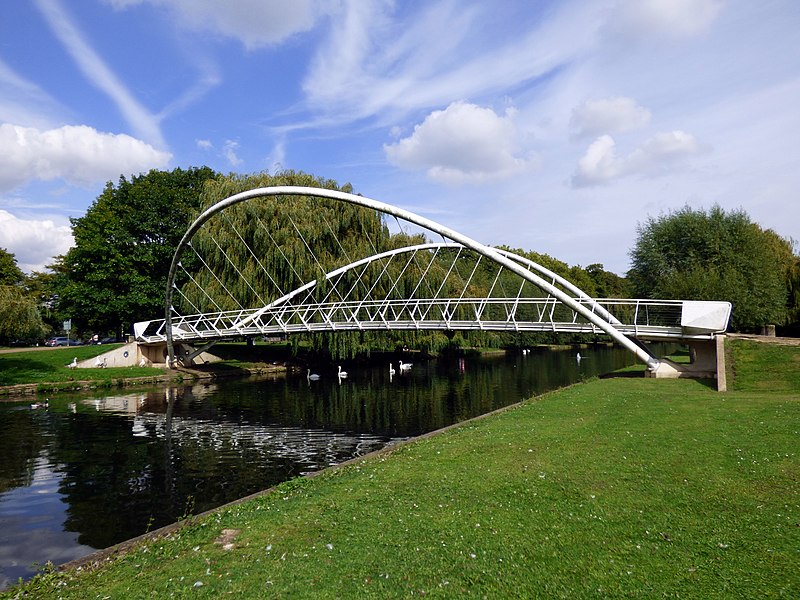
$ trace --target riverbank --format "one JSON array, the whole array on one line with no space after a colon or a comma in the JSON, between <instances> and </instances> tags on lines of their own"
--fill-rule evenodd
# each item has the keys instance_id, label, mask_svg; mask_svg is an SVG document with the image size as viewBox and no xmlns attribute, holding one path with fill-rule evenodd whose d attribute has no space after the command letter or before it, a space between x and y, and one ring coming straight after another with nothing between
<instances>
[{"instance_id":1,"label":"riverbank","mask_svg":"<svg viewBox=\"0 0 800 600\"><path fill-rule=\"evenodd\" d=\"M9 349L0 351L0 399L23 395L51 394L84 390L120 388L168 383L180 383L194 380L213 379L269 374L286 371L284 362L250 360L231 358L218 363L169 371L148 366L86 369L71 369L68 365L72 360L83 361L97 357L119 345L103 345L56 348Z\"/></svg>"},{"instance_id":2,"label":"riverbank","mask_svg":"<svg viewBox=\"0 0 800 600\"><path fill-rule=\"evenodd\" d=\"M702 381L604 378L555 392L309 478L291 480L271 491L198 517L109 558L68 572L47 574L1 597L62 598L217 597L377 597L524 597L673 596L701 598L744 597L796 597L800 592L800 576L796 572L800 496L797 424L800 420L800 348L781 347L784 368L758 383L768 344L734 342L732 391L720 395Z\"/></svg>"}]
</instances>

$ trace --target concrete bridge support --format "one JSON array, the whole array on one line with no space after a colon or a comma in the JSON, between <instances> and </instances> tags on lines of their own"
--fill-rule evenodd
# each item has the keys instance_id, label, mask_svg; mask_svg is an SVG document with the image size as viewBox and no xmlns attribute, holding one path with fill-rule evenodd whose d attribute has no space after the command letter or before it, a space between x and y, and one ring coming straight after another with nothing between
<instances>
[{"instance_id":1,"label":"concrete bridge support","mask_svg":"<svg viewBox=\"0 0 800 600\"><path fill-rule=\"evenodd\" d=\"M719 334L708 340L693 340L688 342L691 358L691 362L687 364L677 363L668 359L662 359L657 369L646 371L646 376L656 378L684 378L715 379L717 391L726 391L727 387L725 367L724 334Z\"/></svg>"},{"instance_id":2,"label":"concrete bridge support","mask_svg":"<svg viewBox=\"0 0 800 600\"><path fill-rule=\"evenodd\" d=\"M155 343L146 343L132 342L108 351L95 358L85 360L76 364L78 368L126 367L134 366L150 366L160 368L167 368L167 342ZM183 366L188 366L216 362L220 362L220 358L208 352L206 346L198 348L189 344L181 343L176 345L176 355L181 357Z\"/></svg>"}]
</instances>

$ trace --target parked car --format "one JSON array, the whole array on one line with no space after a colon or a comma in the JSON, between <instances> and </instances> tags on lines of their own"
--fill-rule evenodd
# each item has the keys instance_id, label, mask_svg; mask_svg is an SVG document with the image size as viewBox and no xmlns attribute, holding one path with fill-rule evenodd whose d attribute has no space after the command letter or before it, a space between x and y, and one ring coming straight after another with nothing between
<instances>
[{"instance_id":1,"label":"parked car","mask_svg":"<svg viewBox=\"0 0 800 600\"><path fill-rule=\"evenodd\" d=\"M55 347L58 346L75 346L82 345L82 342L79 340L58 336L60 337L54 337L49 340L44 344L47 346Z\"/></svg>"}]
</instances>

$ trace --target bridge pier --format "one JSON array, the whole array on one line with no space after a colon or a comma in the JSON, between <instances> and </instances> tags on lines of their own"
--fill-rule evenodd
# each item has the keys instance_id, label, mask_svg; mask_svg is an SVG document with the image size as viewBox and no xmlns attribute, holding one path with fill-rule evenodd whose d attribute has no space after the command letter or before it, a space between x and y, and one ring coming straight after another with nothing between
<instances>
[{"instance_id":1,"label":"bridge pier","mask_svg":"<svg viewBox=\"0 0 800 600\"><path fill-rule=\"evenodd\" d=\"M175 345L175 357L181 359L184 366L188 366L218 362L223 359L207 351L212 344L207 344L199 348L194 345L182 342ZM155 343L139 343L139 350L144 357L148 360L151 366L160 367L167 367L168 354L166 342L159 342Z\"/></svg>"},{"instance_id":2,"label":"bridge pier","mask_svg":"<svg viewBox=\"0 0 800 600\"><path fill-rule=\"evenodd\" d=\"M677 363L668 359L662 359L658 367L654 371L646 370L646 377L659 378L684 378L715 379L717 391L727 391L727 387L725 367L724 334L719 334L708 340L691 340L687 342L690 350L691 360L689 364Z\"/></svg>"}]
</instances>

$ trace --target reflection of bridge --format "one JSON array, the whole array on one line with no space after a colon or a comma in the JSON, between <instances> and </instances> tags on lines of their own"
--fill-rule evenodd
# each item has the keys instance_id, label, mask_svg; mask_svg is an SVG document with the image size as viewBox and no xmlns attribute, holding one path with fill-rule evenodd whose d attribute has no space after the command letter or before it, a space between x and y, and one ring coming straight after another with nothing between
<instances>
[{"instance_id":1,"label":"reflection of bridge","mask_svg":"<svg viewBox=\"0 0 800 600\"><path fill-rule=\"evenodd\" d=\"M167 287L166 319L135 324L136 341L149 344L166 343L170 357L175 356L175 344L207 345L223 339L310 332L429 330L459 331L548 332L608 335L656 371L661 362L641 340L680 340L702 345L726 329L731 307L728 302L711 302L593 299L558 274L520 255L488 246L403 209L355 195L328 189L286 186L251 190L236 194L210 207L191 225L175 253Z\"/></svg>"}]
</instances>

